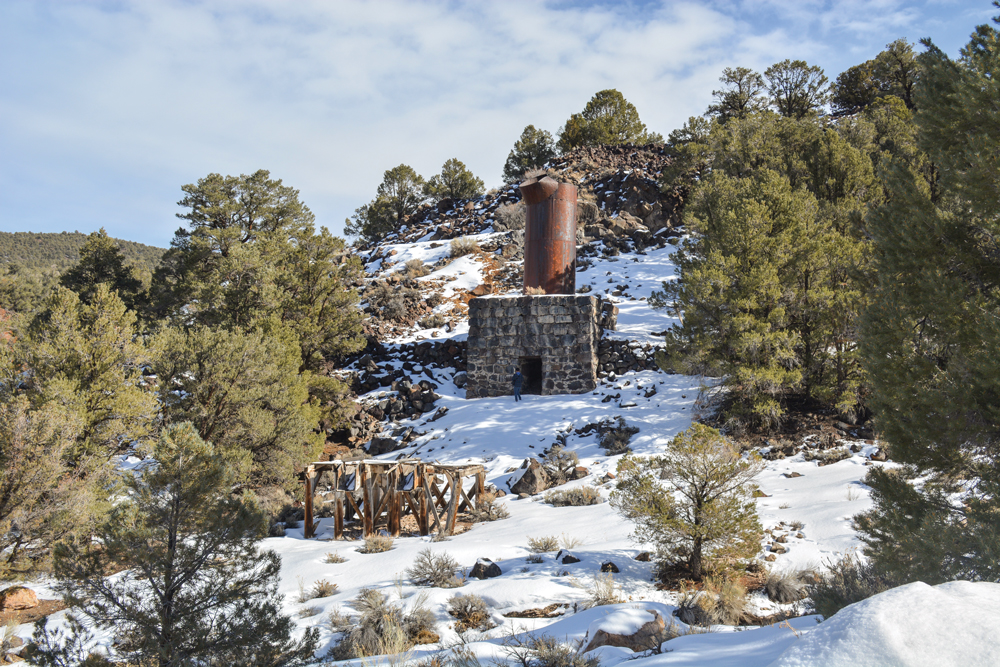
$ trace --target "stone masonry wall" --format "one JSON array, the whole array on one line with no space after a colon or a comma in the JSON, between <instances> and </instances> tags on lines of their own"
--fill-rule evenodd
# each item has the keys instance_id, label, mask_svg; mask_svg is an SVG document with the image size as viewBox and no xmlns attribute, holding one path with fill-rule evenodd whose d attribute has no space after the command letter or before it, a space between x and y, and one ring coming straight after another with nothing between
<instances>
[{"instance_id":1,"label":"stone masonry wall","mask_svg":"<svg viewBox=\"0 0 1000 667\"><path fill-rule=\"evenodd\" d=\"M601 313L599 299L589 295L545 295L541 296L495 297L476 298L470 300L466 398L509 395L513 393L510 379L523 357L541 357L542 374L541 393L546 395L591 392L596 386L598 363L598 348L602 330L600 324Z\"/></svg>"}]
</instances>

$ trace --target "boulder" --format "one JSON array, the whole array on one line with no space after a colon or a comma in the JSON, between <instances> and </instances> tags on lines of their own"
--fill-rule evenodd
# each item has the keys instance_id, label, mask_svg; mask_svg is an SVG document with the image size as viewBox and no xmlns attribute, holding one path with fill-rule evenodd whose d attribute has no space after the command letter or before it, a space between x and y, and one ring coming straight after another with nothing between
<instances>
[{"instance_id":1,"label":"boulder","mask_svg":"<svg viewBox=\"0 0 1000 667\"><path fill-rule=\"evenodd\" d=\"M518 495L523 494L533 495L545 491L550 485L550 481L545 470L535 458L529 458L521 466L524 470L522 476L510 488L511 492Z\"/></svg>"},{"instance_id":2,"label":"boulder","mask_svg":"<svg viewBox=\"0 0 1000 667\"><path fill-rule=\"evenodd\" d=\"M4 611L21 610L30 609L38 606L39 602L36 594L32 589L22 586L12 586L0 591L0 610Z\"/></svg>"},{"instance_id":3,"label":"boulder","mask_svg":"<svg viewBox=\"0 0 1000 667\"><path fill-rule=\"evenodd\" d=\"M620 571L618 567L614 563L609 561L609 562L602 563L600 571L604 573L619 573Z\"/></svg>"},{"instance_id":4,"label":"boulder","mask_svg":"<svg viewBox=\"0 0 1000 667\"><path fill-rule=\"evenodd\" d=\"M588 652L602 646L610 646L626 648L638 653L658 648L664 639L666 624L664 619L657 611L650 609L618 609L591 624L587 634L589 640L583 652Z\"/></svg>"},{"instance_id":5,"label":"boulder","mask_svg":"<svg viewBox=\"0 0 1000 667\"><path fill-rule=\"evenodd\" d=\"M502 572L498 565L491 560L484 558L480 558L469 572L469 576L481 580L488 578L492 578L501 576Z\"/></svg>"},{"instance_id":6,"label":"boulder","mask_svg":"<svg viewBox=\"0 0 1000 667\"><path fill-rule=\"evenodd\" d=\"M468 379L467 372L460 372L455 374L453 381L456 387L461 388L466 386Z\"/></svg>"},{"instance_id":7,"label":"boulder","mask_svg":"<svg viewBox=\"0 0 1000 667\"><path fill-rule=\"evenodd\" d=\"M557 553L556 560L565 565L576 563L580 562L580 559L575 556L567 550L561 550Z\"/></svg>"},{"instance_id":8,"label":"boulder","mask_svg":"<svg viewBox=\"0 0 1000 667\"><path fill-rule=\"evenodd\" d=\"M650 552L641 552L635 556L634 560L641 562L650 562L651 558Z\"/></svg>"}]
</instances>

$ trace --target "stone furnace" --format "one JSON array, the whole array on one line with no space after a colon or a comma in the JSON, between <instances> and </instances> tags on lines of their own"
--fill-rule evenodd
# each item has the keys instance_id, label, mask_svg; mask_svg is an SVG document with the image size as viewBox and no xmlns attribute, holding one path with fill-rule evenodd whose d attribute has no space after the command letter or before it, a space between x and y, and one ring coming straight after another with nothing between
<instances>
[{"instance_id":1,"label":"stone furnace","mask_svg":"<svg viewBox=\"0 0 1000 667\"><path fill-rule=\"evenodd\" d=\"M560 394L589 392L597 386L598 348L602 333L600 300L592 295L575 295L576 188L545 176L527 180L520 187L526 206L524 296L481 297L470 300L466 398L512 395L511 376L518 367L524 376L523 394Z\"/></svg>"}]
</instances>

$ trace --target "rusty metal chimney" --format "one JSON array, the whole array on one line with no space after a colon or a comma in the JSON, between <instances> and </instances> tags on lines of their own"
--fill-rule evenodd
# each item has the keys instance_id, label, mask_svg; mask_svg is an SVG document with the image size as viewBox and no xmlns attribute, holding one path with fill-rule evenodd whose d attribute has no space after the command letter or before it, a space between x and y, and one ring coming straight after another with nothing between
<instances>
[{"instance_id":1,"label":"rusty metal chimney","mask_svg":"<svg viewBox=\"0 0 1000 667\"><path fill-rule=\"evenodd\" d=\"M558 182L550 177L544 175L540 177L530 178L519 186L526 208L524 264L524 288L543 288L546 294L575 294L576 225L577 217L577 188L572 185Z\"/></svg>"}]
</instances>

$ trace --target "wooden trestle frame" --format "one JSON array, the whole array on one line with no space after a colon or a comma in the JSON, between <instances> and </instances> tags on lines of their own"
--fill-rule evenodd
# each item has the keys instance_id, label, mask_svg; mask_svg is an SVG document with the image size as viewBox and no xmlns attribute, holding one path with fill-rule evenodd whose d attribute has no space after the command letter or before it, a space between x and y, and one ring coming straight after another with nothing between
<instances>
[{"instance_id":1,"label":"wooden trestle frame","mask_svg":"<svg viewBox=\"0 0 1000 667\"><path fill-rule=\"evenodd\" d=\"M462 509L477 507L484 490L485 472L482 465L449 465L426 463L416 459L404 459L391 462L376 460L314 462L304 470L305 494L305 538L315 537L314 504L334 503L334 535L338 540L343 534L345 519L355 516L362 520L364 536L373 535L381 523L392 536L399 536L401 517L411 513L416 519L421 535L428 535L433 527L437 533L449 535L454 531L457 515ZM464 479L474 476L474 483L467 493L464 487Z\"/></svg>"}]
</instances>

